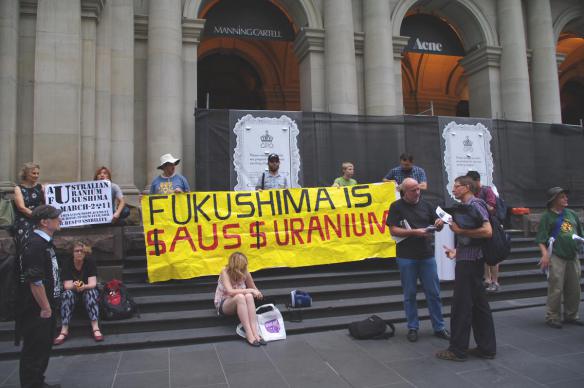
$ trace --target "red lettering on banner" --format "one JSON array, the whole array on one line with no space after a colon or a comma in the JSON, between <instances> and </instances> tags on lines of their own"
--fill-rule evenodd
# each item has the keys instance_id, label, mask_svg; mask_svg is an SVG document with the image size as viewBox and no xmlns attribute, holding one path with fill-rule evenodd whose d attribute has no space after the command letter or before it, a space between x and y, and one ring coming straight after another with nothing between
<instances>
[{"instance_id":1,"label":"red lettering on banner","mask_svg":"<svg viewBox=\"0 0 584 388\"><path fill-rule=\"evenodd\" d=\"M333 221L329 215L324 215L324 228L326 232L326 239L330 241L330 228L334 231L338 238L342 238L342 234L341 215L339 214L336 215L337 221L334 225Z\"/></svg>"},{"instance_id":2,"label":"red lettering on banner","mask_svg":"<svg viewBox=\"0 0 584 388\"><path fill-rule=\"evenodd\" d=\"M201 225L197 225L198 232L199 246L202 250L208 251L211 250L215 250L218 246L217 225L218 224L212 224L212 232L213 242L211 245L205 246L203 242L204 240L203 232L202 228L203 229Z\"/></svg>"},{"instance_id":3,"label":"red lettering on banner","mask_svg":"<svg viewBox=\"0 0 584 388\"><path fill-rule=\"evenodd\" d=\"M304 242L300 233L304 230L304 220L300 218L294 218L290 219L290 227L292 238L292 245L296 245L296 240L297 238L300 244L304 244ZM297 222L298 223L300 227L296 229L296 227Z\"/></svg>"},{"instance_id":4,"label":"red lettering on banner","mask_svg":"<svg viewBox=\"0 0 584 388\"><path fill-rule=\"evenodd\" d=\"M259 236L259 247L257 242L253 243L249 246L252 248L257 248L264 247L267 245L267 241L265 232L259 232L260 227L266 224L265 223L264 221L256 221L258 222L251 223L250 226L250 234L252 238L256 239L256 241L257 241Z\"/></svg>"},{"instance_id":5,"label":"red lettering on banner","mask_svg":"<svg viewBox=\"0 0 584 388\"><path fill-rule=\"evenodd\" d=\"M274 231L275 235L276 243L281 246L284 245L288 245L290 236L289 237L288 224L288 219L284 219L283 221L284 225L284 229L281 233L278 228L278 221L274 219ZM280 237L280 233L284 234L285 236L285 240L281 240Z\"/></svg>"},{"instance_id":6,"label":"red lettering on banner","mask_svg":"<svg viewBox=\"0 0 584 388\"><path fill-rule=\"evenodd\" d=\"M358 223L356 220L356 214L351 214L351 219L353 230L355 236L358 237L362 236L366 234L366 229L364 216L361 212L361 214L359 214L360 222ZM360 225L361 229L359 233L357 230L357 226Z\"/></svg>"},{"instance_id":7,"label":"red lettering on banner","mask_svg":"<svg viewBox=\"0 0 584 388\"><path fill-rule=\"evenodd\" d=\"M154 229L156 230L151 230L147 232L146 237L148 247L153 247L156 249L149 251L149 255L160 255L166 253L166 247L165 242L159 239L158 236L164 233L164 230L160 229ZM156 234L155 240L152 238Z\"/></svg>"},{"instance_id":8,"label":"red lettering on banner","mask_svg":"<svg viewBox=\"0 0 584 388\"><path fill-rule=\"evenodd\" d=\"M187 228L188 227L183 226L177 228L175 235L171 244L169 252L174 252L176 247L176 243L179 241L188 241L190 245L193 252L197 250L191 236ZM180 235L184 233L184 235Z\"/></svg>"},{"instance_id":9,"label":"red lettering on banner","mask_svg":"<svg viewBox=\"0 0 584 388\"><path fill-rule=\"evenodd\" d=\"M310 243L312 240L312 233L316 231L318 231L320 237L322 241L326 240L323 232L321 226L320 220L318 216L313 216L310 218L307 237L307 243Z\"/></svg>"},{"instance_id":10,"label":"red lettering on banner","mask_svg":"<svg viewBox=\"0 0 584 388\"><path fill-rule=\"evenodd\" d=\"M241 247L241 236L237 234L232 234L228 233L229 229L239 228L241 226L237 223L233 224L228 224L223 227L223 235L226 240L229 239L234 239L238 242L228 245L224 245L224 249L236 249L240 247Z\"/></svg>"},{"instance_id":11,"label":"red lettering on banner","mask_svg":"<svg viewBox=\"0 0 584 388\"><path fill-rule=\"evenodd\" d=\"M382 218L381 222L378 222L377 218L375 214L376 213L370 212L368 214L368 220L370 227L370 234L372 235L375 233L374 228L375 225L381 234L384 234L386 229L386 224L385 222L388 216L389 211L385 210L383 215Z\"/></svg>"},{"instance_id":12,"label":"red lettering on banner","mask_svg":"<svg viewBox=\"0 0 584 388\"><path fill-rule=\"evenodd\" d=\"M350 237L351 235L351 226L350 215L348 214L344 214L345 221L345 225L346 237Z\"/></svg>"}]
</instances>

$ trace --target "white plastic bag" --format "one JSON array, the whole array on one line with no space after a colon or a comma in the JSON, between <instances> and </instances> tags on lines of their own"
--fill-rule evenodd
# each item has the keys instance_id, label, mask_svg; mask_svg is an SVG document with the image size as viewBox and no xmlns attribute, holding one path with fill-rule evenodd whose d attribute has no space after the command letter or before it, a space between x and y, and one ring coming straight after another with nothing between
<instances>
[{"instance_id":1,"label":"white plastic bag","mask_svg":"<svg viewBox=\"0 0 584 388\"><path fill-rule=\"evenodd\" d=\"M278 340L286 339L286 334L284 322L282 315L278 309L272 304L268 304L257 307L256 312L268 309L267 311L257 315L260 336L267 342Z\"/></svg>"},{"instance_id":2,"label":"white plastic bag","mask_svg":"<svg viewBox=\"0 0 584 388\"><path fill-rule=\"evenodd\" d=\"M257 315L258 327L258 333L264 340L268 342L277 340L286 339L286 334L283 317L278 309L272 304L265 304L267 305L262 305L256 308L256 312L267 309L269 310ZM245 330L240 322L236 328L236 334L243 338L246 338Z\"/></svg>"}]
</instances>

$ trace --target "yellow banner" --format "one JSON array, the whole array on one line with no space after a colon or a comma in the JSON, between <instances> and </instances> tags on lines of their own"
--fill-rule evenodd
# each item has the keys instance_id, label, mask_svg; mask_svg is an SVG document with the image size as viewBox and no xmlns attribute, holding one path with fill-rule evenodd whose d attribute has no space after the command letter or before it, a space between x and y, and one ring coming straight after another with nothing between
<instances>
[{"instance_id":1,"label":"yellow banner","mask_svg":"<svg viewBox=\"0 0 584 388\"><path fill-rule=\"evenodd\" d=\"M240 251L248 257L250 271L274 267L299 267L353 261L376 257L395 257L395 244L385 223L390 203L395 200L395 187L393 183L385 183L336 188L311 188L240 192L197 192L166 195L142 196L142 213L145 237L149 281L154 282L219 274L232 252Z\"/></svg>"}]
</instances>

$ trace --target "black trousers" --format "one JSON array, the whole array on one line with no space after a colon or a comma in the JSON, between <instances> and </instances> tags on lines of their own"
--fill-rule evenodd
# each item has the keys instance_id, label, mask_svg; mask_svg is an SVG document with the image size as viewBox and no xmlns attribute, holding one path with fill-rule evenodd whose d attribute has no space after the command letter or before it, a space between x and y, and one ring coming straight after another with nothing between
<instances>
[{"instance_id":1,"label":"black trousers","mask_svg":"<svg viewBox=\"0 0 584 388\"><path fill-rule=\"evenodd\" d=\"M478 347L482 352L495 355L496 351L496 340L493 320L482 281L484 269L484 264L482 260L476 261L457 261L455 271L454 294L451 313L451 331L450 350L460 357L466 356L469 345L471 326L473 331L474 338Z\"/></svg>"},{"instance_id":2,"label":"black trousers","mask_svg":"<svg viewBox=\"0 0 584 388\"><path fill-rule=\"evenodd\" d=\"M39 316L25 316L22 323L22 338L23 344L20 356L20 368L19 368L21 388L41 388L44 382L44 374L47 368L52 347L55 327L55 318L53 313L51 318L46 319Z\"/></svg>"}]
</instances>

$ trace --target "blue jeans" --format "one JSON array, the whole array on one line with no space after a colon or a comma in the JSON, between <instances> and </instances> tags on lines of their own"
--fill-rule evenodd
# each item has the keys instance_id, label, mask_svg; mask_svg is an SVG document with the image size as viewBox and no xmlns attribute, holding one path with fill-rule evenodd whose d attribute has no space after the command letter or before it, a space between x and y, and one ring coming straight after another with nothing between
<instances>
[{"instance_id":1,"label":"blue jeans","mask_svg":"<svg viewBox=\"0 0 584 388\"><path fill-rule=\"evenodd\" d=\"M408 329L419 330L419 322L416 297L417 289L417 279L419 279L425 294L433 329L436 332L441 331L445 328L440 297L440 287L437 272L437 266L434 257L424 259L417 259L397 258L404 298L404 308L406 315Z\"/></svg>"}]
</instances>

